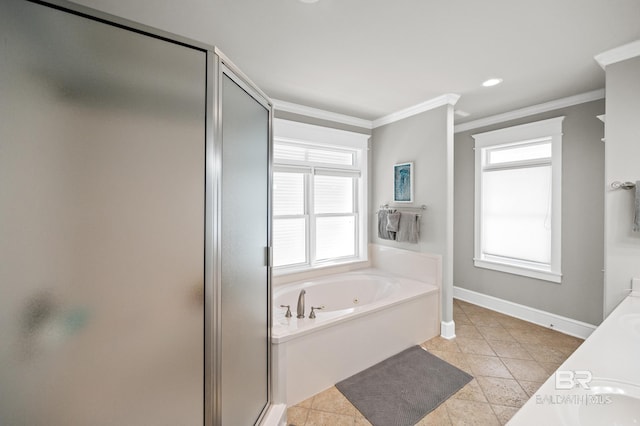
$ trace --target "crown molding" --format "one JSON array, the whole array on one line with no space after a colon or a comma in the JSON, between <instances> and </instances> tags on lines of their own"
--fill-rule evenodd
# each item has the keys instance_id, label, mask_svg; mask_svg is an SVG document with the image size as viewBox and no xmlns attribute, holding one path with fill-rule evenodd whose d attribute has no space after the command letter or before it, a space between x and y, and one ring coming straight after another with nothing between
<instances>
[{"instance_id":1,"label":"crown molding","mask_svg":"<svg viewBox=\"0 0 640 426\"><path fill-rule=\"evenodd\" d=\"M633 58L640 55L640 40L635 41L601 53L593 57L604 70L607 66L622 61Z\"/></svg>"},{"instance_id":2,"label":"crown molding","mask_svg":"<svg viewBox=\"0 0 640 426\"><path fill-rule=\"evenodd\" d=\"M405 109L396 112L379 118L373 121L373 128L375 128L398 121L423 112L445 105L455 105L461 95L448 93L437 97Z\"/></svg>"},{"instance_id":3,"label":"crown molding","mask_svg":"<svg viewBox=\"0 0 640 426\"><path fill-rule=\"evenodd\" d=\"M579 104L601 99L605 97L605 89L596 90L576 95L551 101L519 109L508 112L471 121L454 126L454 133L459 133L465 131L529 116Z\"/></svg>"},{"instance_id":4,"label":"crown molding","mask_svg":"<svg viewBox=\"0 0 640 426\"><path fill-rule=\"evenodd\" d=\"M293 103L275 99L272 99L274 109L306 116L359 127L367 129L373 129L372 121L337 113Z\"/></svg>"},{"instance_id":5,"label":"crown molding","mask_svg":"<svg viewBox=\"0 0 640 426\"><path fill-rule=\"evenodd\" d=\"M302 105L276 99L272 99L273 107L275 110L289 112L319 119L321 119L368 129L372 129L401 120L420 113L445 105L455 105L461 95L448 93L413 106L376 119L372 121Z\"/></svg>"}]
</instances>

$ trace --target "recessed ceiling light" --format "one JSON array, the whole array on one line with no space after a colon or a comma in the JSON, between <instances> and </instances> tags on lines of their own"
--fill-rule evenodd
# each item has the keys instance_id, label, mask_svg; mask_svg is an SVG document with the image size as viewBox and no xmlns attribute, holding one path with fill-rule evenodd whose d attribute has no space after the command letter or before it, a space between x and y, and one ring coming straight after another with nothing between
<instances>
[{"instance_id":1,"label":"recessed ceiling light","mask_svg":"<svg viewBox=\"0 0 640 426\"><path fill-rule=\"evenodd\" d=\"M318 2L320 0L299 0L300 2L310 4Z\"/></svg>"},{"instance_id":2,"label":"recessed ceiling light","mask_svg":"<svg viewBox=\"0 0 640 426\"><path fill-rule=\"evenodd\" d=\"M500 84L503 80L504 79L498 78L490 78L482 83L482 86L487 87L495 86L496 85Z\"/></svg>"}]
</instances>

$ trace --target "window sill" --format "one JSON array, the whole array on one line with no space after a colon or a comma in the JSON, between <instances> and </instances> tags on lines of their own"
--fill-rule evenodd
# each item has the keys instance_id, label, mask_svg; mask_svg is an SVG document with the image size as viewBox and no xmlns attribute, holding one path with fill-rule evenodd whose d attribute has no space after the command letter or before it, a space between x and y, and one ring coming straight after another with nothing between
<instances>
[{"instance_id":1,"label":"window sill","mask_svg":"<svg viewBox=\"0 0 640 426\"><path fill-rule=\"evenodd\" d=\"M474 259L474 266L481 268L494 270L507 273L557 283L561 283L562 278L562 274L554 272L531 268L529 268L498 262L479 259Z\"/></svg>"}]
</instances>

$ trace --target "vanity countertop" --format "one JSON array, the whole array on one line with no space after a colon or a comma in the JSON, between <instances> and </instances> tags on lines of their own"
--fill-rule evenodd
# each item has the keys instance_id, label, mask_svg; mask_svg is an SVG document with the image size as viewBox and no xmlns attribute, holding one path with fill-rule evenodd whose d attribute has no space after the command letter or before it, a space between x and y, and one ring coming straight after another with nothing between
<instances>
[{"instance_id":1,"label":"vanity countertop","mask_svg":"<svg viewBox=\"0 0 640 426\"><path fill-rule=\"evenodd\" d=\"M640 296L634 294L626 297L591 335L558 369L540 388L514 416L508 424L513 426L530 425L579 425L636 424L640 423Z\"/></svg>"}]
</instances>

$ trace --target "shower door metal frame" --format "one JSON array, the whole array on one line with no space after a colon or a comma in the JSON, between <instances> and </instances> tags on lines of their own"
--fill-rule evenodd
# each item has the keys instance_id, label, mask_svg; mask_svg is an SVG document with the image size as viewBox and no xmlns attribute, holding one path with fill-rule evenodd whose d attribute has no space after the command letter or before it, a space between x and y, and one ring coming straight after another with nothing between
<instances>
[{"instance_id":1,"label":"shower door metal frame","mask_svg":"<svg viewBox=\"0 0 640 426\"><path fill-rule=\"evenodd\" d=\"M204 385L210 389L211 401L209 413L211 421L204 422L208 425L222 426L222 367L222 354L221 333L214 332L221 330L221 292L222 288L221 229L222 208L221 204L222 188L222 147L223 143L222 128L222 115L224 107L221 103L222 83L225 75L268 111L268 169L267 244L265 248L265 260L267 268L267 360L267 401L255 424L260 424L273 401L272 358L271 346L272 306L272 193L273 107L268 97L218 49L214 46L212 58L212 73L208 73L208 78L213 76L213 135L211 149L207 144L207 164L214 164L211 168L207 167L207 200L213 200L206 203L207 208L211 207L211 212L206 212L206 236L212 238L212 257L207 256L205 265L213 265L207 271L205 278L207 282L212 282L211 306L215 308L211 314L211 332L206 331L205 354L210 347L209 352L213 358L209 360L211 373L205 376L211 382Z\"/></svg>"},{"instance_id":2,"label":"shower door metal frame","mask_svg":"<svg viewBox=\"0 0 640 426\"><path fill-rule=\"evenodd\" d=\"M221 122L222 106L220 100L222 78L225 74L268 111L268 168L267 245L265 249L265 260L267 268L267 288L268 292L267 321L268 332L266 345L267 349L267 402L256 423L260 423L273 402L273 387L271 341L272 311L271 303L272 269L272 196L273 104L267 95L263 92L216 47L149 26L65 0L24 0L29 2L52 8L81 17L157 39L201 51L206 54L205 153L205 234L203 239L204 249L204 365L203 390L204 402L203 425L208 426L221 426L221 357L220 314L221 272L219 267L221 256L220 240L221 222L221 184L222 166L221 159L222 135Z\"/></svg>"}]
</instances>

